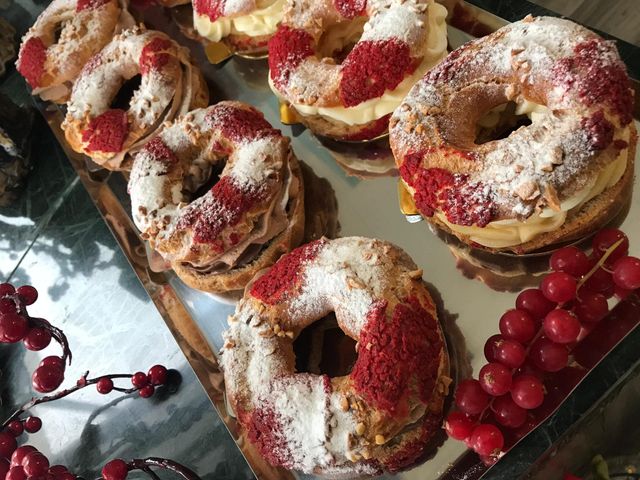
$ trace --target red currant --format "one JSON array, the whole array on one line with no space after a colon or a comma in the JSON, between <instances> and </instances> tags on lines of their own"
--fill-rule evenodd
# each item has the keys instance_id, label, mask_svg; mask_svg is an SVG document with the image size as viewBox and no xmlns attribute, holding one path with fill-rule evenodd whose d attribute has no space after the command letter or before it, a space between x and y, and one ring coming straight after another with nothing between
<instances>
[{"instance_id":1,"label":"red currant","mask_svg":"<svg viewBox=\"0 0 640 480\"><path fill-rule=\"evenodd\" d=\"M22 462L26 455L32 452L37 451L36 448L30 445L24 445L17 448L13 453L11 457L11 467L18 466L22 467Z\"/></svg>"},{"instance_id":2,"label":"red currant","mask_svg":"<svg viewBox=\"0 0 640 480\"><path fill-rule=\"evenodd\" d=\"M543 325L544 331L547 337L553 342L561 344L574 343L577 339L581 329L580 321L570 312L564 309L555 309L548 313L544 320Z\"/></svg>"},{"instance_id":3,"label":"red currant","mask_svg":"<svg viewBox=\"0 0 640 480\"><path fill-rule=\"evenodd\" d=\"M511 389L511 396L516 405L524 409L529 410L539 407L544 402L544 388L541 380L534 376L530 375L521 375L514 377Z\"/></svg>"},{"instance_id":4,"label":"red currant","mask_svg":"<svg viewBox=\"0 0 640 480\"><path fill-rule=\"evenodd\" d=\"M0 298L0 314L9 313L17 313L17 308L13 300L9 298Z\"/></svg>"},{"instance_id":5,"label":"red currant","mask_svg":"<svg viewBox=\"0 0 640 480\"><path fill-rule=\"evenodd\" d=\"M618 299L623 300L629 295L633 292L631 290L623 289L619 287L616 285L615 290L615 295Z\"/></svg>"},{"instance_id":6,"label":"red currant","mask_svg":"<svg viewBox=\"0 0 640 480\"><path fill-rule=\"evenodd\" d=\"M22 422L19 420L13 420L7 425L7 429L14 437L18 437L19 436L23 433L24 429Z\"/></svg>"},{"instance_id":7,"label":"red currant","mask_svg":"<svg viewBox=\"0 0 640 480\"><path fill-rule=\"evenodd\" d=\"M613 280L618 287L628 290L634 290L640 287L640 259L635 257L627 256L616 261L613 268Z\"/></svg>"},{"instance_id":8,"label":"red currant","mask_svg":"<svg viewBox=\"0 0 640 480\"><path fill-rule=\"evenodd\" d=\"M128 467L126 463L121 459L115 459L108 462L103 468L101 473L104 480L123 480L127 477L128 471Z\"/></svg>"},{"instance_id":9,"label":"red currant","mask_svg":"<svg viewBox=\"0 0 640 480\"><path fill-rule=\"evenodd\" d=\"M548 312L555 308L555 304L547 299L540 289L526 289L519 294L516 300L516 308L529 312L534 320L540 320L545 317Z\"/></svg>"},{"instance_id":10,"label":"red currant","mask_svg":"<svg viewBox=\"0 0 640 480\"><path fill-rule=\"evenodd\" d=\"M560 249L553 253L550 258L550 268L555 271L563 272L567 273L575 278L579 278L586 274L590 269L590 264L587 256L584 252L577 248L572 246L568 246Z\"/></svg>"},{"instance_id":11,"label":"red currant","mask_svg":"<svg viewBox=\"0 0 640 480\"><path fill-rule=\"evenodd\" d=\"M34 433L38 432L41 428L42 426L42 422L40 418L35 416L31 416L24 420L24 426L25 430L29 433Z\"/></svg>"},{"instance_id":12,"label":"red currant","mask_svg":"<svg viewBox=\"0 0 640 480\"><path fill-rule=\"evenodd\" d=\"M46 474L49 468L49 462L46 456L36 450L35 452L28 453L23 460L22 465L24 469L25 474L29 477L38 477L42 475Z\"/></svg>"},{"instance_id":13,"label":"red currant","mask_svg":"<svg viewBox=\"0 0 640 480\"><path fill-rule=\"evenodd\" d=\"M499 324L500 331L504 338L515 340L521 343L526 344L533 338L536 332L536 327L535 322L528 311L517 309L511 309L504 313L500 319Z\"/></svg>"},{"instance_id":14,"label":"red currant","mask_svg":"<svg viewBox=\"0 0 640 480\"><path fill-rule=\"evenodd\" d=\"M18 288L17 291L18 294L22 300L26 305L32 305L37 300L38 296L38 291L33 286L25 285Z\"/></svg>"},{"instance_id":15,"label":"red currant","mask_svg":"<svg viewBox=\"0 0 640 480\"><path fill-rule=\"evenodd\" d=\"M485 357L489 362L493 362L497 361L498 347L504 340L502 336L497 334L490 337L486 342L484 348L484 353Z\"/></svg>"},{"instance_id":16,"label":"red currant","mask_svg":"<svg viewBox=\"0 0 640 480\"><path fill-rule=\"evenodd\" d=\"M479 454L485 456L498 454L504 446L504 438L501 431L494 425L488 424L482 424L475 427L471 435L470 444L472 449Z\"/></svg>"},{"instance_id":17,"label":"red currant","mask_svg":"<svg viewBox=\"0 0 640 480\"><path fill-rule=\"evenodd\" d=\"M147 375L152 385L162 385L166 383L168 376L168 372L166 368L162 365L154 365L148 371Z\"/></svg>"},{"instance_id":18,"label":"red currant","mask_svg":"<svg viewBox=\"0 0 640 480\"><path fill-rule=\"evenodd\" d=\"M511 428L516 428L521 426L526 421L527 415L527 411L516 404L513 400L510 395L504 395L494 399L491 405L491 408L494 414L496 421L502 425Z\"/></svg>"},{"instance_id":19,"label":"red currant","mask_svg":"<svg viewBox=\"0 0 640 480\"><path fill-rule=\"evenodd\" d=\"M3 430L0 434L0 458L11 458L12 454L13 454L17 447L17 443L15 437L10 433Z\"/></svg>"},{"instance_id":20,"label":"red currant","mask_svg":"<svg viewBox=\"0 0 640 480\"><path fill-rule=\"evenodd\" d=\"M7 295L11 295L16 292L14 286L9 283L0 283L0 297L3 297Z\"/></svg>"},{"instance_id":21,"label":"red currant","mask_svg":"<svg viewBox=\"0 0 640 480\"><path fill-rule=\"evenodd\" d=\"M569 274L562 272L552 272L544 277L541 283L540 288L544 296L549 300L556 303L565 303L575 298L577 283L575 279Z\"/></svg>"},{"instance_id":22,"label":"red currant","mask_svg":"<svg viewBox=\"0 0 640 480\"><path fill-rule=\"evenodd\" d=\"M32 376L32 384L35 390L44 393L52 392L60 386L64 379L64 370L56 366L50 365L46 365L44 366L39 366L34 372Z\"/></svg>"},{"instance_id":23,"label":"red currant","mask_svg":"<svg viewBox=\"0 0 640 480\"><path fill-rule=\"evenodd\" d=\"M479 414L487 407L489 400L487 393L482 388L478 380L472 379L467 379L460 382L455 393L455 402L459 409L463 412L470 415L475 415Z\"/></svg>"},{"instance_id":24,"label":"red currant","mask_svg":"<svg viewBox=\"0 0 640 480\"><path fill-rule=\"evenodd\" d=\"M64 370L65 366L64 362L62 358L57 356L47 356L39 363L39 367L46 366L55 366L63 370Z\"/></svg>"},{"instance_id":25,"label":"red currant","mask_svg":"<svg viewBox=\"0 0 640 480\"><path fill-rule=\"evenodd\" d=\"M586 279L581 289L584 290L603 294L606 298L610 298L615 293L615 285L611 273L610 273L602 268L598 268Z\"/></svg>"},{"instance_id":26,"label":"red currant","mask_svg":"<svg viewBox=\"0 0 640 480\"><path fill-rule=\"evenodd\" d=\"M526 350L521 344L513 340L506 339L496 344L495 351L495 361L500 363L512 369L520 367L524 363L526 356Z\"/></svg>"},{"instance_id":27,"label":"red currant","mask_svg":"<svg viewBox=\"0 0 640 480\"><path fill-rule=\"evenodd\" d=\"M45 348L50 344L51 340L51 334L48 330L39 327L35 327L30 329L25 337L24 336L23 342L26 348L33 351L37 351L41 350Z\"/></svg>"},{"instance_id":28,"label":"red currant","mask_svg":"<svg viewBox=\"0 0 640 480\"><path fill-rule=\"evenodd\" d=\"M568 351L565 346L554 342L547 338L538 338L531 347L530 352L530 358L537 367L546 372L556 372L563 369L568 364Z\"/></svg>"},{"instance_id":29,"label":"red currant","mask_svg":"<svg viewBox=\"0 0 640 480\"><path fill-rule=\"evenodd\" d=\"M3 458L0 458L0 479L4 479L6 475L10 469L10 464L8 460Z\"/></svg>"},{"instance_id":30,"label":"red currant","mask_svg":"<svg viewBox=\"0 0 640 480\"><path fill-rule=\"evenodd\" d=\"M77 480L78 477L75 475L69 472L66 472L59 477L59 480Z\"/></svg>"},{"instance_id":31,"label":"red currant","mask_svg":"<svg viewBox=\"0 0 640 480\"><path fill-rule=\"evenodd\" d=\"M102 394L106 394L110 393L113 389L114 385L112 379L107 377L103 377L98 380L98 381L96 385L97 391Z\"/></svg>"},{"instance_id":32,"label":"red currant","mask_svg":"<svg viewBox=\"0 0 640 480\"><path fill-rule=\"evenodd\" d=\"M53 474L55 478L60 478L63 474L68 473L68 468L63 465L54 465L49 467L48 473Z\"/></svg>"},{"instance_id":33,"label":"red currant","mask_svg":"<svg viewBox=\"0 0 640 480\"><path fill-rule=\"evenodd\" d=\"M490 363L481 368L479 375L479 382L484 391L493 396L498 396L506 394L509 390L511 386L512 378L510 369L499 363Z\"/></svg>"},{"instance_id":34,"label":"red currant","mask_svg":"<svg viewBox=\"0 0 640 480\"><path fill-rule=\"evenodd\" d=\"M463 441L470 436L474 428L474 424L472 420L463 413L455 410L448 415L445 421L444 428L449 436L457 440Z\"/></svg>"},{"instance_id":35,"label":"red currant","mask_svg":"<svg viewBox=\"0 0 640 480\"><path fill-rule=\"evenodd\" d=\"M144 398L148 398L152 396L154 394L155 388L153 385L148 385L138 390L140 397Z\"/></svg>"},{"instance_id":36,"label":"red currant","mask_svg":"<svg viewBox=\"0 0 640 480\"><path fill-rule=\"evenodd\" d=\"M0 315L0 341L3 342L14 343L21 340L27 334L28 328L28 321L23 316L16 313L5 313Z\"/></svg>"},{"instance_id":37,"label":"red currant","mask_svg":"<svg viewBox=\"0 0 640 480\"><path fill-rule=\"evenodd\" d=\"M599 293L580 290L577 301L573 309L573 311L579 320L582 322L590 323L599 321L608 313L608 305L606 297Z\"/></svg>"},{"instance_id":38,"label":"red currant","mask_svg":"<svg viewBox=\"0 0 640 480\"><path fill-rule=\"evenodd\" d=\"M134 387L138 388L142 388L148 385L148 378L146 374L142 372L135 372L131 378L131 382Z\"/></svg>"},{"instance_id":39,"label":"red currant","mask_svg":"<svg viewBox=\"0 0 640 480\"><path fill-rule=\"evenodd\" d=\"M603 229L595 235L592 241L593 255L596 259L601 258L611 246L621 239L622 239L622 243L610 254L606 261L606 265L613 265L615 261L624 256L627 255L629 247L629 241L626 235L620 230L608 228L609 229Z\"/></svg>"},{"instance_id":40,"label":"red currant","mask_svg":"<svg viewBox=\"0 0 640 480\"><path fill-rule=\"evenodd\" d=\"M27 477L22 466L12 466L6 476L5 475L5 480L25 480L28 478Z\"/></svg>"}]
</instances>

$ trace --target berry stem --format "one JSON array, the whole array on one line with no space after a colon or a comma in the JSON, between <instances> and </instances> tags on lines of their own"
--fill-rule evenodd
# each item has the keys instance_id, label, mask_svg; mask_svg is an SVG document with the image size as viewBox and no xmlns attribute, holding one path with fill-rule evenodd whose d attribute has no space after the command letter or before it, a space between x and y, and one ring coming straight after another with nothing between
<instances>
[{"instance_id":1,"label":"berry stem","mask_svg":"<svg viewBox=\"0 0 640 480\"><path fill-rule=\"evenodd\" d=\"M200 477L190 469L178 463L168 459L153 457L149 457L144 459L133 459L128 462L129 471L134 470L139 470L144 472L155 480L159 480L159 476L150 469L153 467L171 471L179 475L186 480L200 480Z\"/></svg>"},{"instance_id":2,"label":"berry stem","mask_svg":"<svg viewBox=\"0 0 640 480\"><path fill-rule=\"evenodd\" d=\"M602 267L607 259L625 239L621 238L609 247L596 263L581 279L577 284L576 293L592 275L601 267Z\"/></svg>"},{"instance_id":3,"label":"berry stem","mask_svg":"<svg viewBox=\"0 0 640 480\"><path fill-rule=\"evenodd\" d=\"M63 398L80 390L88 386L96 384L102 378L118 379L123 378L131 378L133 374L115 374L105 375L89 379L88 376L88 370L77 382L74 386L60 391L53 394L39 397L34 397L20 407L2 423L1 431L5 429L11 421L18 419L23 413L40 404L57 400ZM114 387L113 390L126 394L130 394L139 390L137 387L127 388Z\"/></svg>"},{"instance_id":4,"label":"berry stem","mask_svg":"<svg viewBox=\"0 0 640 480\"><path fill-rule=\"evenodd\" d=\"M25 308L24 312L30 323L37 327L47 330L56 341L62 347L62 356L63 364L66 363L71 366L72 354L66 336L62 330L52 325L46 319L30 317L27 313Z\"/></svg>"}]
</instances>

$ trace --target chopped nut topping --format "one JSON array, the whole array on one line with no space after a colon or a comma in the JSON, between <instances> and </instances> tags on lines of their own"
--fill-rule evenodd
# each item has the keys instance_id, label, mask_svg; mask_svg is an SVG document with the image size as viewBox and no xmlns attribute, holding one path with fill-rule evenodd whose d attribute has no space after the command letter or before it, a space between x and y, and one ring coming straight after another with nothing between
<instances>
[{"instance_id":1,"label":"chopped nut topping","mask_svg":"<svg viewBox=\"0 0 640 480\"><path fill-rule=\"evenodd\" d=\"M375 436L375 443L378 445L383 445L385 442L385 437L382 435L379 434Z\"/></svg>"},{"instance_id":2,"label":"chopped nut topping","mask_svg":"<svg viewBox=\"0 0 640 480\"><path fill-rule=\"evenodd\" d=\"M356 425L356 434L360 436L362 436L365 432L365 427L364 423L361 422Z\"/></svg>"}]
</instances>

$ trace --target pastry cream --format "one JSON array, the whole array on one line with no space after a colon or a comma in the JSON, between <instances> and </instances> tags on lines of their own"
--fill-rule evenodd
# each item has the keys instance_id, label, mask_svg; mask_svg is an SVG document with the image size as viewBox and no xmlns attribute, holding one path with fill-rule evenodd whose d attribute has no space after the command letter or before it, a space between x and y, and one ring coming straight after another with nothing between
<instances>
[{"instance_id":1,"label":"pastry cream","mask_svg":"<svg viewBox=\"0 0 640 480\"><path fill-rule=\"evenodd\" d=\"M203 36L209 40L216 42L231 34L244 35L255 37L274 34L282 18L285 5L285 0L258 0L256 10L248 14L235 17L221 17L212 22L207 15L199 14L194 11L194 25L199 35Z\"/></svg>"},{"instance_id":2,"label":"pastry cream","mask_svg":"<svg viewBox=\"0 0 640 480\"><path fill-rule=\"evenodd\" d=\"M444 223L453 231L470 237L472 241L484 246L494 248L500 248L519 245L528 241L543 233L555 230L563 225L569 212L574 209L578 209L587 202L618 182L622 177L626 169L628 150L622 150L616 159L604 168L600 174L587 186L561 203L559 212L546 208L523 221L519 221L515 219L502 220L491 222L484 227L464 226L454 224L447 221L446 216L440 212L436 213L437 218ZM630 132L628 126L620 138L626 141L630 141Z\"/></svg>"},{"instance_id":3,"label":"pastry cream","mask_svg":"<svg viewBox=\"0 0 640 480\"><path fill-rule=\"evenodd\" d=\"M309 116L318 115L350 125L361 125L378 119L393 112L400 104L414 84L431 68L447 55L447 37L445 20L447 13L446 8L436 3L429 3L428 20L428 31L427 46L423 60L411 76L406 78L393 90L388 90L380 97L369 100L352 107L319 107L297 104L292 105L300 115ZM269 75L269 83L275 94L280 96L274 87Z\"/></svg>"}]
</instances>

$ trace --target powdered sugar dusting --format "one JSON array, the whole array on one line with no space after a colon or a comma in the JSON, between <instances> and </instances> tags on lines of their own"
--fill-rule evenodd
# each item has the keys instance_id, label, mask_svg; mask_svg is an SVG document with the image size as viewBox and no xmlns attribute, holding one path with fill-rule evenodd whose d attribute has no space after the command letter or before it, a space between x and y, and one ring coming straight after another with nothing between
<instances>
[{"instance_id":1,"label":"powdered sugar dusting","mask_svg":"<svg viewBox=\"0 0 640 480\"><path fill-rule=\"evenodd\" d=\"M282 161L267 162L266 159L277 159L279 150L275 137L266 137L258 140L244 142L237 147L233 154L233 168L231 173L235 181L240 185L252 185L259 186L271 175L278 172L282 167ZM264 164L269 166L263 169Z\"/></svg>"},{"instance_id":2,"label":"powdered sugar dusting","mask_svg":"<svg viewBox=\"0 0 640 480\"><path fill-rule=\"evenodd\" d=\"M422 30L426 22L427 10L427 4L414 1L398 0L377 0L369 3L368 10L373 14L365 26L361 41L380 41L394 38L399 39L410 45L415 45L423 35Z\"/></svg>"}]
</instances>

